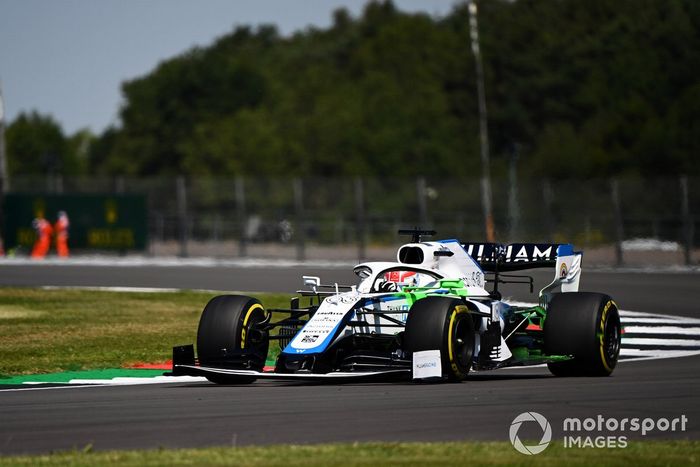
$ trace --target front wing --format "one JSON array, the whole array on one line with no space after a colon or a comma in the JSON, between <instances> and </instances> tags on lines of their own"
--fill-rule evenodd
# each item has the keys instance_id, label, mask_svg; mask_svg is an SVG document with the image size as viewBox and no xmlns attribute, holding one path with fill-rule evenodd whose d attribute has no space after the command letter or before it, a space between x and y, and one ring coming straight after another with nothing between
<instances>
[{"instance_id":1,"label":"front wing","mask_svg":"<svg viewBox=\"0 0 700 467\"><path fill-rule=\"evenodd\" d=\"M285 381L327 381L339 382L380 381L410 380L411 376L411 369L400 369L370 372L343 372L337 371L326 373L308 373L302 372L290 373L261 372L249 370L241 370L181 364L174 364L172 374L176 376L184 375L195 376L229 376L233 385L237 376L243 381L249 381L251 376L257 379L265 379Z\"/></svg>"}]
</instances>

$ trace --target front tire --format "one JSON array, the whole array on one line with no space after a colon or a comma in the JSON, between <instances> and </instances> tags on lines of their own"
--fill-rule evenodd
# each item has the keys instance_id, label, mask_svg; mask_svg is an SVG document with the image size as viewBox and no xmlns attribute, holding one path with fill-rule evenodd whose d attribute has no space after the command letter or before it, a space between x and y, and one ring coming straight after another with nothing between
<instances>
[{"instance_id":1,"label":"front tire","mask_svg":"<svg viewBox=\"0 0 700 467\"><path fill-rule=\"evenodd\" d=\"M268 353L269 341L267 334L254 329L256 325L266 320L267 314L262 305L257 299L247 296L225 295L212 298L202 312L197 333L197 347L200 364L226 368L262 371ZM255 381L255 377L247 377L223 375L210 375L206 379L218 384L233 384L250 383Z\"/></svg>"},{"instance_id":2,"label":"front tire","mask_svg":"<svg viewBox=\"0 0 700 467\"><path fill-rule=\"evenodd\" d=\"M475 339L474 323L469 309L461 300L444 297L427 297L416 302L410 309L404 334L405 349L411 353L428 350L440 350L442 369L442 375L450 381L459 382L465 379L472 365Z\"/></svg>"},{"instance_id":3,"label":"front tire","mask_svg":"<svg viewBox=\"0 0 700 467\"><path fill-rule=\"evenodd\" d=\"M555 376L609 376L615 368L619 355L621 336L621 326L618 309L614 301L607 295L588 292L555 293L548 307L544 327L545 352L551 355L572 355L574 359L547 364L550 370Z\"/></svg>"}]
</instances>

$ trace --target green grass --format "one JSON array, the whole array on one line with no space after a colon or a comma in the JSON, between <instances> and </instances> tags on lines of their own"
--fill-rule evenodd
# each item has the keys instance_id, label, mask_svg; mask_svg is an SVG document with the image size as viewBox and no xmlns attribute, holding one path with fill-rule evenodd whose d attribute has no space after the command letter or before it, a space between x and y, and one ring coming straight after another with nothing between
<instances>
[{"instance_id":1,"label":"green grass","mask_svg":"<svg viewBox=\"0 0 700 467\"><path fill-rule=\"evenodd\" d=\"M459 465L482 466L546 466L564 465L568 467L583 466L618 466L622 465L645 466L696 465L700 462L700 441L645 442L631 442L626 449L566 449L559 443L553 443L543 453L533 456L526 456L516 452L508 442L397 443L366 443L313 445L307 446L289 445L261 447L128 451L91 452L90 448L78 451L36 456L0 457L0 466L30 465L49 466L79 466L110 465L133 466L223 465L240 466L301 466L306 467L335 465L342 466L416 466L436 465L455 466Z\"/></svg>"},{"instance_id":2,"label":"green grass","mask_svg":"<svg viewBox=\"0 0 700 467\"><path fill-rule=\"evenodd\" d=\"M162 362L171 358L173 346L195 342L199 317L208 300L216 294L188 291L169 293L142 293L70 290L49 290L22 288L0 288L0 340L2 347L0 354L0 376L119 367L139 362ZM286 295L256 294L266 307L288 307L290 297ZM271 353L277 352L278 348L272 348Z\"/></svg>"}]
</instances>

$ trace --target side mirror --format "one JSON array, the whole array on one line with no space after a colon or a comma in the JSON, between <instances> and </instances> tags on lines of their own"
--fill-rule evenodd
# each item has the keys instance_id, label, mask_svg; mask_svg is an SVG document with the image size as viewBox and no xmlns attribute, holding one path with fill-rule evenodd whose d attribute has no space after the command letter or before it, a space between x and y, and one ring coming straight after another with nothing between
<instances>
[{"instance_id":1,"label":"side mirror","mask_svg":"<svg viewBox=\"0 0 700 467\"><path fill-rule=\"evenodd\" d=\"M302 276L304 285L307 286L311 287L311 289L315 292L317 292L317 289L320 285L320 278L315 276Z\"/></svg>"}]
</instances>

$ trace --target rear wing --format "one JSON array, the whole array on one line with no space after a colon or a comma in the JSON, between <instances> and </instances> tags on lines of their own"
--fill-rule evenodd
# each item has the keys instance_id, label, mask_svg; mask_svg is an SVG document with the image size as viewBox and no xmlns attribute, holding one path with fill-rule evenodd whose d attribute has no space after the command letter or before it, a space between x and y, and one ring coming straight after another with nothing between
<instances>
[{"instance_id":1,"label":"rear wing","mask_svg":"<svg viewBox=\"0 0 700 467\"><path fill-rule=\"evenodd\" d=\"M569 244L552 244L518 243L503 245L495 243L463 243L462 246L467 252L481 267L485 272L504 272L555 266L558 255L559 248L563 246L563 254L573 254L573 246Z\"/></svg>"},{"instance_id":2,"label":"rear wing","mask_svg":"<svg viewBox=\"0 0 700 467\"><path fill-rule=\"evenodd\" d=\"M540 296L544 298L544 304L548 301L547 297L553 288L561 286L561 292L578 292L581 269L582 252L575 252L572 244L548 244L518 243L503 245L492 243L461 243L462 246L472 258L479 264L483 271L497 273L547 267L555 268L554 281L540 292Z\"/></svg>"}]
</instances>

